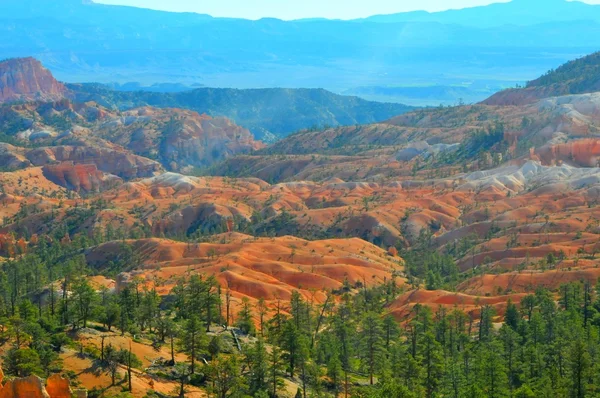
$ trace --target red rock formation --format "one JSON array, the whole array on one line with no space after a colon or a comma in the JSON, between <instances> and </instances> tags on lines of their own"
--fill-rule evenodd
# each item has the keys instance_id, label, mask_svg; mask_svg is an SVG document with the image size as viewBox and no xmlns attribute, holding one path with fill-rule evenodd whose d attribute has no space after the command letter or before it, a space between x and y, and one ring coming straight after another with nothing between
<instances>
[{"instance_id":1,"label":"red rock formation","mask_svg":"<svg viewBox=\"0 0 600 398\"><path fill-rule=\"evenodd\" d=\"M53 398L46 392L41 379L35 376L31 376L26 378L16 379L7 382L0 390L0 398Z\"/></svg>"},{"instance_id":2,"label":"red rock formation","mask_svg":"<svg viewBox=\"0 0 600 398\"><path fill-rule=\"evenodd\" d=\"M250 131L242 127L238 126L228 119L219 117L214 118L191 111L179 109L161 109L145 107L128 111L101 124L96 131L97 136L121 146L141 156L147 156L152 153L159 158L168 169L181 171L191 167L202 167L211 165L226 158L241 154L248 153L264 147L263 142L255 141ZM157 123L148 123L151 119Z\"/></svg>"},{"instance_id":3,"label":"red rock formation","mask_svg":"<svg viewBox=\"0 0 600 398\"><path fill-rule=\"evenodd\" d=\"M30 376L26 378L20 378L8 381L4 386L1 385L3 377L2 372L0 368L0 398L71 398L72 394L69 380L63 378L57 374L50 377L47 381L47 385L43 386L43 382L38 376Z\"/></svg>"},{"instance_id":4,"label":"red rock formation","mask_svg":"<svg viewBox=\"0 0 600 398\"><path fill-rule=\"evenodd\" d=\"M27 153L27 157L34 165L39 166L51 164L57 162L73 162L74 164L95 165L100 171L118 176L122 178L135 178L152 176L156 172L161 170L160 164L149 159L134 155L126 151L113 149L87 146L59 146L55 147L40 148Z\"/></svg>"},{"instance_id":5,"label":"red rock formation","mask_svg":"<svg viewBox=\"0 0 600 398\"><path fill-rule=\"evenodd\" d=\"M47 380L46 390L51 398L71 398L72 395L69 380L62 378L59 374L55 374Z\"/></svg>"},{"instance_id":6,"label":"red rock formation","mask_svg":"<svg viewBox=\"0 0 600 398\"><path fill-rule=\"evenodd\" d=\"M564 162L575 166L590 167L597 167L600 160L600 140L596 139L582 139L561 144L545 147L535 151L535 155L545 164L557 164Z\"/></svg>"},{"instance_id":7,"label":"red rock formation","mask_svg":"<svg viewBox=\"0 0 600 398\"><path fill-rule=\"evenodd\" d=\"M33 58L18 58L0 62L0 103L7 102L39 100L54 100L62 98L67 91L64 85L55 80L51 73L46 69L42 65L39 61Z\"/></svg>"},{"instance_id":8,"label":"red rock formation","mask_svg":"<svg viewBox=\"0 0 600 398\"><path fill-rule=\"evenodd\" d=\"M6 143L0 143L0 163L1 167L5 168L10 170L23 168L31 166L31 163L25 158L23 149L14 146ZM3 123L0 117L0 124Z\"/></svg>"},{"instance_id":9,"label":"red rock formation","mask_svg":"<svg viewBox=\"0 0 600 398\"><path fill-rule=\"evenodd\" d=\"M75 164L72 162L64 162L57 165L47 165L43 167L44 176L49 180L59 185L77 192L83 191L88 192L99 192L123 181L115 176L108 176L98 170L97 166L93 164Z\"/></svg>"},{"instance_id":10,"label":"red rock formation","mask_svg":"<svg viewBox=\"0 0 600 398\"><path fill-rule=\"evenodd\" d=\"M168 294L178 278L188 271L196 271L215 276L223 287L229 286L232 292L255 299L264 298L268 300L289 300L293 291L297 290L308 297L314 288L316 300L322 302L325 298L324 289L340 289L346 279L352 284L359 282L372 286L391 279L395 272L403 270L398 258L391 260L383 249L358 239L338 239L318 241L307 241L293 237L265 238L256 238L234 232L217 236L216 242L223 238L227 243L213 243L190 244L158 239L126 241L136 253L143 253L144 263L133 272L120 274L115 282L117 292L137 278L151 286L158 279L166 281L156 288L159 294ZM88 264L100 267L107 263L107 259L122 250L122 242L110 242L97 247L85 253ZM402 283L402 278L398 278L398 283Z\"/></svg>"},{"instance_id":11,"label":"red rock formation","mask_svg":"<svg viewBox=\"0 0 600 398\"><path fill-rule=\"evenodd\" d=\"M495 308L496 314L502 316L505 310L507 302L510 300L514 303L519 303L526 294L517 294L489 297L474 296L456 292L451 292L440 290L429 291L420 289L409 291L396 298L389 306L390 312L397 320L405 320L410 316L413 309L416 304L429 307L435 311L442 307L449 311L453 309L458 309L468 314L473 318L477 318L481 306L485 305L489 305Z\"/></svg>"}]
</instances>

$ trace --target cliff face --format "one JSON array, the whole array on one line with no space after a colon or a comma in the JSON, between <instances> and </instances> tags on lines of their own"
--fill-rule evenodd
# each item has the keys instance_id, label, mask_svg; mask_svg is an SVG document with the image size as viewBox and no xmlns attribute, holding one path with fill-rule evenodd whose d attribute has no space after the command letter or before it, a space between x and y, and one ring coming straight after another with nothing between
<instances>
[{"instance_id":1,"label":"cliff face","mask_svg":"<svg viewBox=\"0 0 600 398\"><path fill-rule=\"evenodd\" d=\"M54 164L62 162L71 162L75 164L86 165L95 165L100 171L118 176L118 177L128 179L144 177L148 177L161 170L160 164L149 159L134 155L126 151L120 151L108 148L103 148L88 146L58 146L34 149L26 154L28 159L34 166L42 166Z\"/></svg>"},{"instance_id":2,"label":"cliff face","mask_svg":"<svg viewBox=\"0 0 600 398\"><path fill-rule=\"evenodd\" d=\"M225 118L207 116L192 111L173 108L162 109L146 107L120 112L107 109L93 102L83 104L65 100L42 103L11 104L0 106L0 126L5 133L13 137L15 143L35 143L34 150L7 144L0 145L0 166L13 170L31 165L40 166L70 161L76 164L95 164L100 171L126 179L149 177L165 168L176 171L189 171L196 167L206 167L228 158L241 154L246 154L264 147L263 143L255 140L250 131Z\"/></svg>"},{"instance_id":3,"label":"cliff face","mask_svg":"<svg viewBox=\"0 0 600 398\"><path fill-rule=\"evenodd\" d=\"M600 140L596 139L583 139L549 146L535 150L532 158L537 158L544 164L550 165L563 163L564 162L579 167L597 167L600 163Z\"/></svg>"},{"instance_id":4,"label":"cliff face","mask_svg":"<svg viewBox=\"0 0 600 398\"><path fill-rule=\"evenodd\" d=\"M43 167L44 176L49 180L65 188L79 192L99 192L121 183L121 179L113 175L107 175L97 169L96 164L75 164L72 162L65 162L58 164L47 165Z\"/></svg>"},{"instance_id":5,"label":"cliff face","mask_svg":"<svg viewBox=\"0 0 600 398\"><path fill-rule=\"evenodd\" d=\"M250 131L237 125L225 118L214 118L191 111L178 109L161 109L145 107L124 112L119 116L106 118L94 131L94 135L131 151L137 155L157 159L168 169L175 171L185 171L195 167L205 167L233 156L248 153L264 147L263 143L254 139Z\"/></svg>"},{"instance_id":6,"label":"cliff face","mask_svg":"<svg viewBox=\"0 0 600 398\"><path fill-rule=\"evenodd\" d=\"M26 378L19 378L9 381L2 385L3 374L0 369L0 398L70 398L72 394L69 381L60 377L60 375L52 375L47 381L46 387L43 382L40 378L34 376L30 376Z\"/></svg>"},{"instance_id":7,"label":"cliff face","mask_svg":"<svg viewBox=\"0 0 600 398\"><path fill-rule=\"evenodd\" d=\"M48 70L44 68L40 62L33 58L18 58L0 62L0 103L21 101L44 100L44 101L62 99L67 91L64 85L56 80Z\"/></svg>"}]
</instances>

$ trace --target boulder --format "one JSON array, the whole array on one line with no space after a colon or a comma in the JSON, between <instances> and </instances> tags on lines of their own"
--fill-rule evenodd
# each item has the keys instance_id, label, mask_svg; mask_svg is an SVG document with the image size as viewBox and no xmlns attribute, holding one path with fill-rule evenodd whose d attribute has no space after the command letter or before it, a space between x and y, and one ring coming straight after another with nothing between
<instances>
[{"instance_id":1,"label":"boulder","mask_svg":"<svg viewBox=\"0 0 600 398\"><path fill-rule=\"evenodd\" d=\"M54 398L49 395L44 387L42 380L36 376L30 376L26 378L20 378L8 381L0 390L0 398Z\"/></svg>"},{"instance_id":2,"label":"boulder","mask_svg":"<svg viewBox=\"0 0 600 398\"><path fill-rule=\"evenodd\" d=\"M51 398L71 398L72 394L69 380L61 377L59 374L53 374L47 381L46 386L46 390L50 397Z\"/></svg>"}]
</instances>

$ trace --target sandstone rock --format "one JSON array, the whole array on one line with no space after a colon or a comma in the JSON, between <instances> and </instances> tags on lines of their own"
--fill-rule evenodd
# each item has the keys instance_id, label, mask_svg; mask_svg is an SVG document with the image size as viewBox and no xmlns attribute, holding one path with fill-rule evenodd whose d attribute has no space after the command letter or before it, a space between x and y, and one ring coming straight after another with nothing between
<instances>
[{"instance_id":1,"label":"sandstone rock","mask_svg":"<svg viewBox=\"0 0 600 398\"><path fill-rule=\"evenodd\" d=\"M150 156L158 159L169 169L176 171L185 171L195 167L205 167L232 156L247 153L265 147L261 141L255 141L253 135L246 129L237 125L225 118L214 118L191 111L179 109L161 109L146 107L128 111L117 117L109 118L99 125L97 133L100 137L123 147L141 156Z\"/></svg>"},{"instance_id":2,"label":"sandstone rock","mask_svg":"<svg viewBox=\"0 0 600 398\"><path fill-rule=\"evenodd\" d=\"M38 148L27 153L27 157L34 165L39 166L51 164L58 162L73 162L74 164L95 165L100 171L118 176L126 179L148 177L161 170L160 164L149 159L134 155L125 151L118 151L113 149L88 146L57 146L55 147Z\"/></svg>"},{"instance_id":3,"label":"sandstone rock","mask_svg":"<svg viewBox=\"0 0 600 398\"><path fill-rule=\"evenodd\" d=\"M47 393L40 378L36 376L30 376L26 378L15 379L7 382L0 390L0 398L54 398Z\"/></svg>"},{"instance_id":4,"label":"sandstone rock","mask_svg":"<svg viewBox=\"0 0 600 398\"><path fill-rule=\"evenodd\" d=\"M46 386L46 390L50 397L51 398L71 398L72 394L69 380L63 378L58 374L53 374L47 381Z\"/></svg>"},{"instance_id":5,"label":"sandstone rock","mask_svg":"<svg viewBox=\"0 0 600 398\"><path fill-rule=\"evenodd\" d=\"M575 166L588 167L598 167L600 160L600 140L596 139L583 139L555 145L539 149L534 153L541 159L544 164L556 164L560 162L565 162Z\"/></svg>"},{"instance_id":6,"label":"sandstone rock","mask_svg":"<svg viewBox=\"0 0 600 398\"><path fill-rule=\"evenodd\" d=\"M78 192L82 191L87 192L100 192L122 182L121 178L111 175L107 175L97 169L96 164L78 164L76 165L72 162L64 162L57 165L47 165L43 167L44 176L49 180L65 188Z\"/></svg>"},{"instance_id":7,"label":"sandstone rock","mask_svg":"<svg viewBox=\"0 0 600 398\"><path fill-rule=\"evenodd\" d=\"M18 169L25 168L31 166L31 162L24 156L24 150L22 149L6 143L0 143L0 167L4 169Z\"/></svg>"},{"instance_id":8,"label":"sandstone rock","mask_svg":"<svg viewBox=\"0 0 600 398\"><path fill-rule=\"evenodd\" d=\"M0 103L7 102L39 100L56 100L62 98L66 94L67 90L64 85L55 80L51 73L43 67L41 63L33 58L18 58L0 62Z\"/></svg>"},{"instance_id":9,"label":"sandstone rock","mask_svg":"<svg viewBox=\"0 0 600 398\"><path fill-rule=\"evenodd\" d=\"M30 376L26 378L19 378L9 381L3 386L1 385L3 376L1 368L0 371L0 398L71 398L73 394L70 387L70 383L68 379L63 379L60 375L56 374L47 379L46 386L44 386L42 379L36 376ZM87 397L87 391L81 390L76 397Z\"/></svg>"}]
</instances>

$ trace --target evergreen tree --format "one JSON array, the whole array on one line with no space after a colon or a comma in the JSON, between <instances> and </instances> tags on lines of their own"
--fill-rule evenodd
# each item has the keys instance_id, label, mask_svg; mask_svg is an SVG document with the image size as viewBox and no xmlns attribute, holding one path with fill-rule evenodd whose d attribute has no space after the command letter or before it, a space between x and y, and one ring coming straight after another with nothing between
<instances>
[{"instance_id":1,"label":"evergreen tree","mask_svg":"<svg viewBox=\"0 0 600 398\"><path fill-rule=\"evenodd\" d=\"M72 300L75 313L72 319L74 320L73 327L81 326L85 328L88 321L94 313L99 301L99 298L96 292L91 286L86 278L78 278L73 285L73 295Z\"/></svg>"},{"instance_id":2,"label":"evergreen tree","mask_svg":"<svg viewBox=\"0 0 600 398\"><path fill-rule=\"evenodd\" d=\"M269 387L269 391L272 397L277 397L278 390L282 389L284 384L283 379L285 372L285 364L283 356L279 347L273 346L270 353L268 355L268 373L267 380Z\"/></svg>"},{"instance_id":3,"label":"evergreen tree","mask_svg":"<svg viewBox=\"0 0 600 398\"><path fill-rule=\"evenodd\" d=\"M374 375L376 370L377 364L382 358L384 347L384 341L382 337L382 322L379 316L374 313L367 313L364 318L362 324L362 330L360 336L361 346L361 350L364 356L363 358L363 362L368 372L370 385L374 385Z\"/></svg>"},{"instance_id":4,"label":"evergreen tree","mask_svg":"<svg viewBox=\"0 0 600 398\"><path fill-rule=\"evenodd\" d=\"M521 317L518 310L517 306L509 299L506 310L505 315L505 323L509 326L514 330L517 330Z\"/></svg>"},{"instance_id":5,"label":"evergreen tree","mask_svg":"<svg viewBox=\"0 0 600 398\"><path fill-rule=\"evenodd\" d=\"M430 332L429 332L424 335L421 349L422 361L422 366L424 373L424 384L426 391L426 397L432 397L436 395L438 388L439 382L443 373L442 371L443 361L442 350L440 344L435 339L434 335Z\"/></svg>"},{"instance_id":6,"label":"evergreen tree","mask_svg":"<svg viewBox=\"0 0 600 398\"><path fill-rule=\"evenodd\" d=\"M287 360L288 366L288 370L290 377L294 378L296 369L301 360L300 356L301 354L301 334L296 325L295 321L289 320L285 322L281 338L282 338L281 346L286 352L284 356Z\"/></svg>"},{"instance_id":7,"label":"evergreen tree","mask_svg":"<svg viewBox=\"0 0 600 398\"><path fill-rule=\"evenodd\" d=\"M252 316L252 311L249 300L248 298L244 297L242 300L242 308L238 315L236 325L244 334L251 335L255 335L256 331L254 323Z\"/></svg>"},{"instance_id":8,"label":"evergreen tree","mask_svg":"<svg viewBox=\"0 0 600 398\"><path fill-rule=\"evenodd\" d=\"M248 377L249 379L248 385L251 394L255 394L260 391L264 391L268 390L268 373L269 375L267 352L263 338L259 338L256 344L248 350L248 361L250 364L250 369Z\"/></svg>"},{"instance_id":9,"label":"evergreen tree","mask_svg":"<svg viewBox=\"0 0 600 398\"><path fill-rule=\"evenodd\" d=\"M234 355L227 358L220 358L212 362L208 368L208 373L211 383L209 388L217 398L222 398L233 397L240 396L245 387L242 376L238 357Z\"/></svg>"},{"instance_id":10,"label":"evergreen tree","mask_svg":"<svg viewBox=\"0 0 600 398\"><path fill-rule=\"evenodd\" d=\"M35 350L27 348L13 348L8 351L4 357L4 361L3 365L8 375L19 377L26 377L32 375L44 376L44 373L39 355Z\"/></svg>"},{"instance_id":11,"label":"evergreen tree","mask_svg":"<svg viewBox=\"0 0 600 398\"><path fill-rule=\"evenodd\" d=\"M590 373L592 365L591 359L584 342L582 338L577 338L572 342L569 354L569 370L571 381L570 392L570 396L576 398L582 398L587 396L588 386L588 381L591 375Z\"/></svg>"},{"instance_id":12,"label":"evergreen tree","mask_svg":"<svg viewBox=\"0 0 600 398\"><path fill-rule=\"evenodd\" d=\"M206 347L206 334L201 326L197 316L191 316L186 322L181 332L180 341L182 351L186 353L190 360L190 370L191 374L194 374L196 370L196 362L200 354Z\"/></svg>"}]
</instances>

